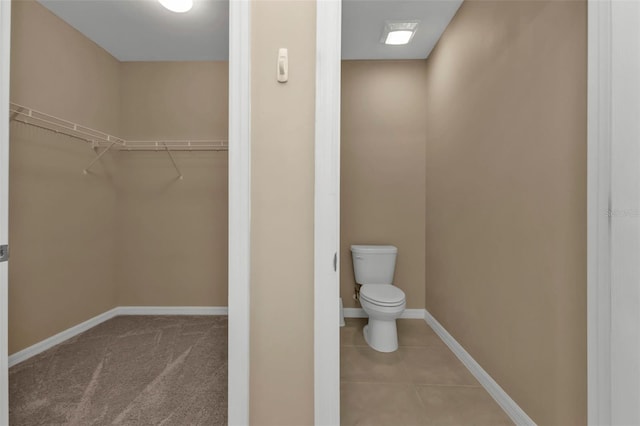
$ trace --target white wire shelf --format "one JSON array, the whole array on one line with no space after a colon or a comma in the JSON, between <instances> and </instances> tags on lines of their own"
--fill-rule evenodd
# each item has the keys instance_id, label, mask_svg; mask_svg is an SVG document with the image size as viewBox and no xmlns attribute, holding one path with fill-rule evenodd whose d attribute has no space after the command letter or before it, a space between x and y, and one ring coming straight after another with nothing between
<instances>
[{"instance_id":1,"label":"white wire shelf","mask_svg":"<svg viewBox=\"0 0 640 426\"><path fill-rule=\"evenodd\" d=\"M10 110L11 120L19 122L82 140L95 146L107 146L114 144L113 150L127 151L228 151L228 140L126 140L52 115L15 103L10 103Z\"/></svg>"},{"instance_id":2,"label":"white wire shelf","mask_svg":"<svg viewBox=\"0 0 640 426\"><path fill-rule=\"evenodd\" d=\"M71 122L67 120L44 113L15 103L10 103L10 119L18 122L72 137L93 144L104 144L109 145L113 143L117 145L124 145L125 141L121 138Z\"/></svg>"},{"instance_id":3,"label":"white wire shelf","mask_svg":"<svg viewBox=\"0 0 640 426\"><path fill-rule=\"evenodd\" d=\"M148 141L132 141L127 141L117 149L125 151L163 151L167 150L178 151L228 151L228 141L224 140L170 140Z\"/></svg>"},{"instance_id":4,"label":"white wire shelf","mask_svg":"<svg viewBox=\"0 0 640 426\"><path fill-rule=\"evenodd\" d=\"M15 103L10 103L10 120L68 136L89 143L94 149L103 148L101 152L96 152L96 158L82 172L86 174L89 168L99 160L108 150L121 151L157 151L167 152L181 179L182 175L170 151L228 151L228 140L126 140L43 112Z\"/></svg>"}]
</instances>

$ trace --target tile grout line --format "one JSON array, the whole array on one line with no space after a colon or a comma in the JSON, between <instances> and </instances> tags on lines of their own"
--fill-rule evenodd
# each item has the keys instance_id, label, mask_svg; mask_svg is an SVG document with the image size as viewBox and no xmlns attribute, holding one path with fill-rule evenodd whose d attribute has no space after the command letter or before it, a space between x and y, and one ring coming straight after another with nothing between
<instances>
[{"instance_id":1,"label":"tile grout line","mask_svg":"<svg viewBox=\"0 0 640 426\"><path fill-rule=\"evenodd\" d=\"M414 383L412 379L410 364L403 356L397 356L399 371L402 375L402 380L393 382L376 380L370 381L360 379L352 381L340 378L340 383L346 385L350 384L368 386L382 386L393 392L394 387L406 389L409 385L418 399L419 406L424 410L429 408L427 403L430 399L421 397L421 391L425 393L426 398L432 392L447 394L459 392L470 392L475 395L479 390L495 402L497 402L493 396L481 382L477 381L473 384ZM396 354L400 354L403 350L407 353L417 350L427 351L438 350L435 341L443 345L443 349L460 362L462 368L468 370L471 375L478 379L471 371L454 350L433 327L428 321L422 320L420 329L424 327L433 331L435 342L430 342L431 336L424 336L417 330L412 327L404 331L410 333L404 336L411 336L410 340L426 341L430 343L419 345L405 345L399 344ZM341 350L362 352L359 348L371 348L366 343L356 344L346 344L340 343ZM352 328L347 332L352 335L360 330L362 324L348 323L346 329ZM498 402L498 407L507 417L511 417L502 407ZM440 363L430 363L431 368L440 368Z\"/></svg>"},{"instance_id":2,"label":"tile grout line","mask_svg":"<svg viewBox=\"0 0 640 426\"><path fill-rule=\"evenodd\" d=\"M404 381L391 382L389 381L377 381L355 380L347 380L341 379L340 383L370 384L393 385L410 385L416 387L424 387L447 388L455 388L478 389L483 389L483 387L479 385L465 385L443 384L432 383L428 384L424 383L416 383Z\"/></svg>"},{"instance_id":3,"label":"tile grout line","mask_svg":"<svg viewBox=\"0 0 640 426\"><path fill-rule=\"evenodd\" d=\"M374 384L398 384L404 384L412 386L417 393L419 387L438 387L461 388L466 388L473 389L482 388L481 384L471 385L473 384L451 384L429 383L415 383L411 381L383 381L345 380L341 378L339 383L351 383ZM433 345L427 344L425 345L398 345L398 351L405 348L410 349L424 349L429 350L434 349ZM365 344L341 344L341 348L368 348L369 346ZM400 362L400 367L405 377L409 378L411 372L408 367L404 362ZM347 325L346 328L355 328L357 333L359 331L362 324L356 325ZM429 325L421 321L423 327L428 330L430 329ZM444 348L453 355L453 352L444 344ZM436 334L437 342L442 342Z\"/></svg>"},{"instance_id":4,"label":"tile grout line","mask_svg":"<svg viewBox=\"0 0 640 426\"><path fill-rule=\"evenodd\" d=\"M413 390L419 402L420 406L424 409L428 408L420 396L416 385L412 385Z\"/></svg>"},{"instance_id":5,"label":"tile grout line","mask_svg":"<svg viewBox=\"0 0 640 426\"><path fill-rule=\"evenodd\" d=\"M458 388L477 389L485 389L480 385L460 385L438 384L426 384L414 383L414 386L419 387L429 387L450 388Z\"/></svg>"},{"instance_id":6,"label":"tile grout line","mask_svg":"<svg viewBox=\"0 0 640 426\"><path fill-rule=\"evenodd\" d=\"M470 385L459 385L437 384L424 384L408 382L394 382L374 381L352 380L341 380L340 383L349 384L369 384L392 385L408 385L417 388L423 387L446 388L453 388L476 389L484 389L480 386Z\"/></svg>"},{"instance_id":7,"label":"tile grout line","mask_svg":"<svg viewBox=\"0 0 640 426\"><path fill-rule=\"evenodd\" d=\"M433 346L429 345L400 345L399 344L398 349L405 348L433 348ZM353 345L347 344L342 344L339 346L344 347L369 347L368 345L364 344L351 344ZM447 348L447 350L449 350L450 351L451 350Z\"/></svg>"}]
</instances>

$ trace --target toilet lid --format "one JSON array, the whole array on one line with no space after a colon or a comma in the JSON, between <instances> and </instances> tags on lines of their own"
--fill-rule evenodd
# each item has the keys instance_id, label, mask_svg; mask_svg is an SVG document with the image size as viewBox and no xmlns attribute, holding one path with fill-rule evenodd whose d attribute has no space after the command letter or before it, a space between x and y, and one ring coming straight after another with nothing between
<instances>
[{"instance_id":1,"label":"toilet lid","mask_svg":"<svg viewBox=\"0 0 640 426\"><path fill-rule=\"evenodd\" d=\"M360 297L374 304L384 306L396 306L402 304L405 300L405 295L403 291L397 287L392 285L363 285L360 291Z\"/></svg>"}]
</instances>

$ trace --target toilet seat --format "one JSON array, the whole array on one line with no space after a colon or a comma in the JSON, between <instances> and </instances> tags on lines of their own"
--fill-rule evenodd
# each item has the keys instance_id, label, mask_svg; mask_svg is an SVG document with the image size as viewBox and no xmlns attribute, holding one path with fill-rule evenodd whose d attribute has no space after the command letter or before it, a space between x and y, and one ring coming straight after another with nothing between
<instances>
[{"instance_id":1,"label":"toilet seat","mask_svg":"<svg viewBox=\"0 0 640 426\"><path fill-rule=\"evenodd\" d=\"M405 302L405 295L403 291L397 287L390 284L384 285L372 284L374 285L362 285L360 292L360 298L374 305L385 307L394 307L403 305Z\"/></svg>"}]
</instances>

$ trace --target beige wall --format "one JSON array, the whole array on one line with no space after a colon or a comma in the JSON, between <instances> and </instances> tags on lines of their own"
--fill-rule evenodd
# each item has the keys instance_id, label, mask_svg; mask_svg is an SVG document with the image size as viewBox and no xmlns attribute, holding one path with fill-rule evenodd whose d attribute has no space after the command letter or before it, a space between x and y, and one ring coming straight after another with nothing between
<instances>
[{"instance_id":1,"label":"beige wall","mask_svg":"<svg viewBox=\"0 0 640 426\"><path fill-rule=\"evenodd\" d=\"M153 152L123 152L118 154L119 173L116 180L118 189L117 230L118 235L117 282L118 305L195 306L227 306L228 182L227 152L175 152L173 157L184 176L180 181L167 153ZM228 122L228 62L124 62L121 67L121 134L126 139L141 140L166 139L226 139Z\"/></svg>"},{"instance_id":2,"label":"beige wall","mask_svg":"<svg viewBox=\"0 0 640 426\"><path fill-rule=\"evenodd\" d=\"M11 251L9 301L11 354L119 305L227 306L227 152L174 153L185 179L179 181L167 153L109 152L83 176L82 171L96 156L85 143L19 123L11 123L10 194L10 237ZM228 64L223 62L121 63L34 1L14 1L12 15L12 58L11 101L129 139L227 139L227 106Z\"/></svg>"},{"instance_id":3,"label":"beige wall","mask_svg":"<svg viewBox=\"0 0 640 426\"><path fill-rule=\"evenodd\" d=\"M10 126L10 234L11 258L9 272L9 352L13 353L112 308L115 304L113 254L115 241L114 232L115 191L112 182L114 166L108 157L93 167L86 177L81 172L96 156L86 143L14 122ZM110 132L118 130L119 79L118 61L34 1L14 1L12 7L11 101L18 103Z\"/></svg>"},{"instance_id":4,"label":"beige wall","mask_svg":"<svg viewBox=\"0 0 640 426\"><path fill-rule=\"evenodd\" d=\"M586 424L586 57L586 1L472 2L465 2L428 60L426 187L426 307L508 393L540 425Z\"/></svg>"},{"instance_id":5,"label":"beige wall","mask_svg":"<svg viewBox=\"0 0 640 426\"><path fill-rule=\"evenodd\" d=\"M351 244L392 244L399 248L394 284L404 290L407 300L407 308L424 308L425 290L425 243L425 143L427 128L425 120L426 110L426 61L343 61L342 66L341 143L341 295L345 307L360 307L353 297L355 285L350 248Z\"/></svg>"},{"instance_id":6,"label":"beige wall","mask_svg":"<svg viewBox=\"0 0 640 426\"><path fill-rule=\"evenodd\" d=\"M315 1L277 1L259 0L252 3L251 38L252 157L251 256L250 421L251 425L307 425L313 423L313 228L315 81ZM279 84L276 79L276 60L279 47L289 48L289 83Z\"/></svg>"}]
</instances>

